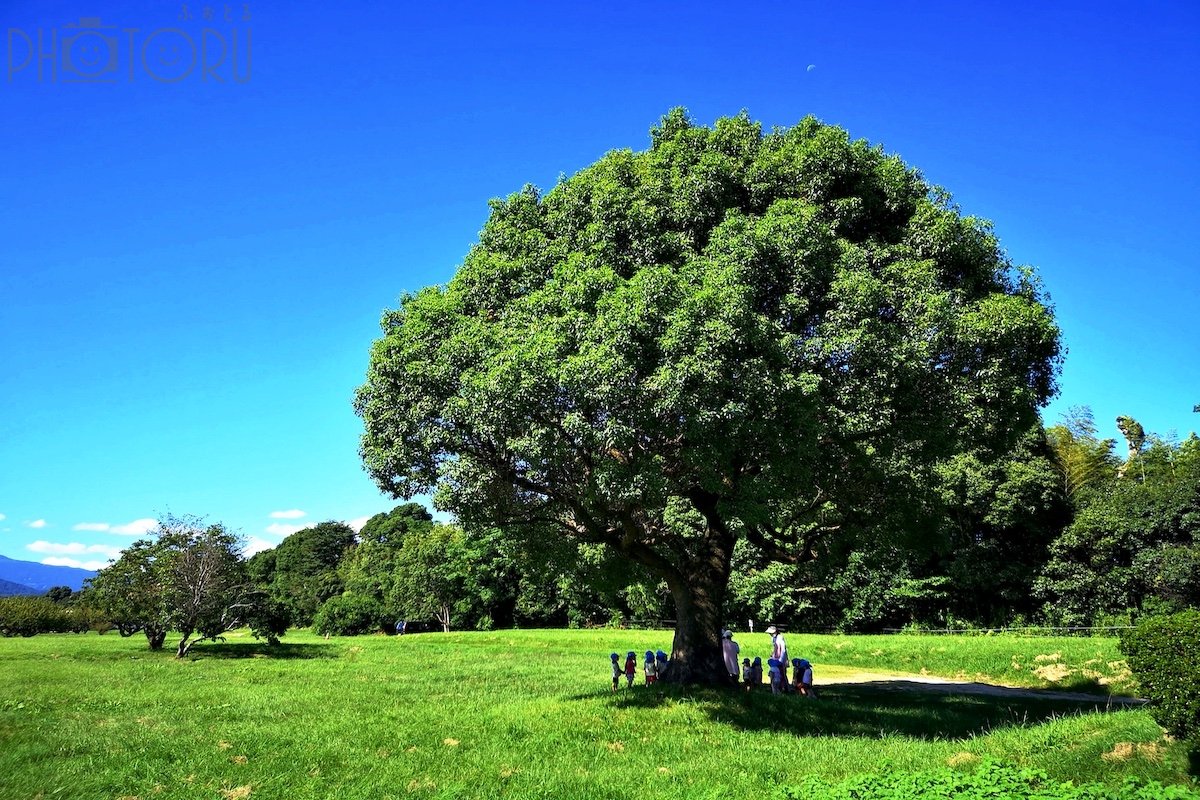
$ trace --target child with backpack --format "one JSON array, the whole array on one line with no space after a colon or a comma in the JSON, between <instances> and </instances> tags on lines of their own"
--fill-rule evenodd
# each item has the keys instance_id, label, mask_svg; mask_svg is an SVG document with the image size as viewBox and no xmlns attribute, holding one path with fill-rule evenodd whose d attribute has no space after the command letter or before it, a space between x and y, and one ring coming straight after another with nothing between
<instances>
[{"instance_id":1,"label":"child with backpack","mask_svg":"<svg viewBox=\"0 0 1200 800\"><path fill-rule=\"evenodd\" d=\"M631 687L635 680L637 665L636 653L630 650L627 654L624 666L624 672L627 682L627 686Z\"/></svg>"},{"instance_id":2,"label":"child with backpack","mask_svg":"<svg viewBox=\"0 0 1200 800\"><path fill-rule=\"evenodd\" d=\"M811 665L806 659L801 658L793 659L794 675L794 688L800 695L816 699L817 695L813 686L813 673Z\"/></svg>"},{"instance_id":3,"label":"child with backpack","mask_svg":"<svg viewBox=\"0 0 1200 800\"><path fill-rule=\"evenodd\" d=\"M655 683L657 679L657 668L655 655L653 651L646 650L644 660L644 667L645 681L647 685Z\"/></svg>"},{"instance_id":4,"label":"child with backpack","mask_svg":"<svg viewBox=\"0 0 1200 800\"><path fill-rule=\"evenodd\" d=\"M771 657L768 661L768 673L772 694L781 694L783 690L781 673L780 660Z\"/></svg>"},{"instance_id":5,"label":"child with backpack","mask_svg":"<svg viewBox=\"0 0 1200 800\"><path fill-rule=\"evenodd\" d=\"M761 657L755 657L752 663L751 668L750 687L761 687L763 676Z\"/></svg>"}]
</instances>

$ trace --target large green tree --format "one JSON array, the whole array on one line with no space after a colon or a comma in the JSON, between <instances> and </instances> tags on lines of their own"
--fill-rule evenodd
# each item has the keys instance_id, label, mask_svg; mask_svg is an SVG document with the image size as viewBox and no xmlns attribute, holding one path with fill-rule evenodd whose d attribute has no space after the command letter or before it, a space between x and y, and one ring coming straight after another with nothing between
<instances>
[{"instance_id":1,"label":"large green tree","mask_svg":"<svg viewBox=\"0 0 1200 800\"><path fill-rule=\"evenodd\" d=\"M1079 507L1086 506L1093 494L1118 472L1119 463L1113 454L1114 439L1098 439L1098 430L1091 409L1086 406L1073 406L1063 415L1059 423L1046 429L1046 436L1054 455L1061 477L1064 493Z\"/></svg>"},{"instance_id":2,"label":"large green tree","mask_svg":"<svg viewBox=\"0 0 1200 800\"><path fill-rule=\"evenodd\" d=\"M1059 333L1031 272L1012 267L986 223L960 214L949 199L896 157L814 119L767 133L743 114L703 128L676 109L652 130L649 151L613 151L544 195L531 187L493 205L486 226L452 281L404 297L398 310L386 312L355 407L366 425L360 452L380 488L403 498L430 491L468 527L499 524L525 531L530 541L561 536L604 545L667 583L677 620L669 678L683 681L724 681L720 642L734 543L743 535L775 561L809 559L820 539L858 526L901 533L927 524L934 464L961 449L1006 447L1055 390Z\"/></svg>"},{"instance_id":3,"label":"large green tree","mask_svg":"<svg viewBox=\"0 0 1200 800\"><path fill-rule=\"evenodd\" d=\"M270 591L272 599L286 608L292 624L299 626L309 626L320 603L342 592L343 586L337 570L347 550L355 544L355 532L343 522L326 521L290 534L274 549Z\"/></svg>"},{"instance_id":4,"label":"large green tree","mask_svg":"<svg viewBox=\"0 0 1200 800\"><path fill-rule=\"evenodd\" d=\"M1059 624L1085 626L1125 621L1147 611L1174 611L1200 604L1200 440L1194 433L1181 443L1173 443L1154 436L1147 437L1151 444L1127 464L1136 464L1137 470L1126 470L1124 478L1109 477L1067 528L1053 541L1036 590L1045 601L1047 618Z\"/></svg>"}]
</instances>

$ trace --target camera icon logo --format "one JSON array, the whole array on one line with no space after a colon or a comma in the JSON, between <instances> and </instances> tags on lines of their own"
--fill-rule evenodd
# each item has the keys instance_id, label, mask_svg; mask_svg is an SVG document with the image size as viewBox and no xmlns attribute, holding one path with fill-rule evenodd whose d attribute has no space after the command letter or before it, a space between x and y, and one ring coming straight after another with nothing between
<instances>
[{"instance_id":1,"label":"camera icon logo","mask_svg":"<svg viewBox=\"0 0 1200 800\"><path fill-rule=\"evenodd\" d=\"M103 26L99 18L81 18L78 24L69 24L61 42L63 78L64 82L91 83L115 83L119 57L119 43L116 37L104 31L116 31L116 26Z\"/></svg>"}]
</instances>

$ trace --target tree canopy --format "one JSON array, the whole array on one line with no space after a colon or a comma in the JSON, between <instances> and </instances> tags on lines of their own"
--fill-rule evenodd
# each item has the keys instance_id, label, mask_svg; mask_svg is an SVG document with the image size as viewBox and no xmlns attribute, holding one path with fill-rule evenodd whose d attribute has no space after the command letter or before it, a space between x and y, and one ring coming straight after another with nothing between
<instances>
[{"instance_id":1,"label":"tree canopy","mask_svg":"<svg viewBox=\"0 0 1200 800\"><path fill-rule=\"evenodd\" d=\"M255 579L270 585L272 600L286 610L292 624L309 625L321 603L342 591L342 583L336 571L345 552L355 543L354 530L343 522L327 521L291 534L269 553L255 554L260 563L270 560L271 568L268 574L255 562Z\"/></svg>"},{"instance_id":2,"label":"tree canopy","mask_svg":"<svg viewBox=\"0 0 1200 800\"><path fill-rule=\"evenodd\" d=\"M198 518L165 516L148 538L135 541L120 557L90 580L85 592L89 602L106 613L126 636L142 629L152 650L162 649L168 630L181 634L176 653L182 659L198 641L219 639L223 633L248 624L254 634L275 642L283 630L283 623L268 614L265 594L254 586L241 553L241 540L221 524L207 524Z\"/></svg>"},{"instance_id":3,"label":"tree canopy","mask_svg":"<svg viewBox=\"0 0 1200 800\"><path fill-rule=\"evenodd\" d=\"M532 187L491 204L491 216L453 280L404 297L398 309L386 312L355 407L365 423L361 455L377 485L399 498L430 491L468 527L502 524L525 531L531 541L559 536L605 546L667 582L677 610L671 677L681 680L721 680L720 637L734 543L743 536L774 561L799 562L812 558L824 538L854 529L896 536L928 526L938 463L961 451L1001 452L1035 421L1036 409L1056 391L1059 333L1031 270L1011 265L986 222L967 216L900 159L810 117L793 127L766 132L744 114L703 127L675 109L652 130L649 151L614 151L544 194Z\"/></svg>"}]
</instances>

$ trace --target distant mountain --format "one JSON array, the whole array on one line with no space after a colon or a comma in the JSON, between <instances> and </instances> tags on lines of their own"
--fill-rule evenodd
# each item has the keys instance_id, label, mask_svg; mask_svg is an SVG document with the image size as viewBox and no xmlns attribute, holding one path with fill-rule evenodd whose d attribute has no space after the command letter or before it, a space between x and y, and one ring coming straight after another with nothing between
<instances>
[{"instance_id":1,"label":"distant mountain","mask_svg":"<svg viewBox=\"0 0 1200 800\"><path fill-rule=\"evenodd\" d=\"M55 586L67 586L74 590L81 589L84 581L96 575L96 571L70 567L48 565L35 562L23 561L0 556L0 580L22 585L33 591L24 593L42 594Z\"/></svg>"},{"instance_id":2,"label":"distant mountain","mask_svg":"<svg viewBox=\"0 0 1200 800\"><path fill-rule=\"evenodd\" d=\"M0 579L0 596L29 595L38 595L43 593L38 590L25 585L6 580Z\"/></svg>"}]
</instances>

